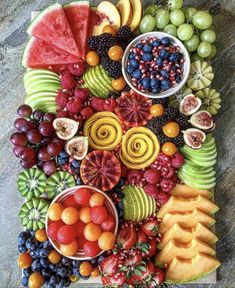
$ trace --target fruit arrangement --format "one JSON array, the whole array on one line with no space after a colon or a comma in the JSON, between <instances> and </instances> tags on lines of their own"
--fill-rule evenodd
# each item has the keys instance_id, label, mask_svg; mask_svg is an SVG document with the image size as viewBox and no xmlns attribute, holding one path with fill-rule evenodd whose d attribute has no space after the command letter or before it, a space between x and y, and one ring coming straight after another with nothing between
<instances>
[{"instance_id":1,"label":"fruit arrangement","mask_svg":"<svg viewBox=\"0 0 235 288\"><path fill-rule=\"evenodd\" d=\"M216 184L216 173L215 169L217 153L216 142L213 133L216 115L221 105L220 93L210 87L215 74L209 60L217 54L214 42L216 38L209 12L192 7L183 8L183 1L165 0L166 6L153 4L143 10L141 0L119 0L116 6L108 1L103 1L96 7L91 7L89 1L72 2L65 5L53 4L35 16L26 32L31 36L24 50L22 63L25 68L24 83L26 94L23 104L17 110L18 117L13 124L16 130L11 136L14 155L19 159L23 169L18 176L17 189L25 200L18 214L23 229L18 238L19 261L18 266L22 269L22 286L32 288L64 288L77 281L83 282L101 283L106 287L164 287L169 283L188 283L199 279L216 270L219 266L214 245L218 239L210 227L215 223L214 215L219 209L213 201L213 189ZM177 91L177 84L182 81L185 60L179 47L172 44L169 34L179 38L190 53L191 63L189 76L184 87ZM135 44L131 44L138 34L155 30L166 32L161 40L154 36ZM169 98L160 98L159 93L174 87L177 92ZM137 91L130 88L125 81L124 72L128 73ZM148 98L137 92L155 92L156 98ZM125 55L128 59L126 67L122 65Z\"/></svg>"}]
</instances>

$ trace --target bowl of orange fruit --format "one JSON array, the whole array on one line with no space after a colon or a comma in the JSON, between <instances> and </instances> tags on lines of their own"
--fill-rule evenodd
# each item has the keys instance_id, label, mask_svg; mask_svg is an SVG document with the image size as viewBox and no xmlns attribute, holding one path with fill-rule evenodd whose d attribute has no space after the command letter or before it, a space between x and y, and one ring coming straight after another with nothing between
<instances>
[{"instance_id":1,"label":"bowl of orange fruit","mask_svg":"<svg viewBox=\"0 0 235 288\"><path fill-rule=\"evenodd\" d=\"M62 192L54 198L48 209L46 217L46 230L48 238L56 250L61 254L71 259L78 260L88 260L98 256L104 252L113 248L115 243L116 234L118 229L118 216L116 208L111 199L103 192L91 186L82 185L69 188Z\"/></svg>"}]
</instances>

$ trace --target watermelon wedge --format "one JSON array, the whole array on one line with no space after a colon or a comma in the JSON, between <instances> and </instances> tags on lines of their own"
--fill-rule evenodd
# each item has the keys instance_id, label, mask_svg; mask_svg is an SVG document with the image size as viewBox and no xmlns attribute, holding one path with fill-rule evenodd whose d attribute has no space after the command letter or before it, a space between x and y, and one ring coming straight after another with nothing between
<instances>
[{"instance_id":1,"label":"watermelon wedge","mask_svg":"<svg viewBox=\"0 0 235 288\"><path fill-rule=\"evenodd\" d=\"M78 57L80 56L79 51L71 30L67 19L65 13L61 4L55 4L50 6L41 12L32 22L28 28L27 31L28 34L45 41L51 45L75 56Z\"/></svg>"},{"instance_id":2,"label":"watermelon wedge","mask_svg":"<svg viewBox=\"0 0 235 288\"><path fill-rule=\"evenodd\" d=\"M89 26L90 12L90 8L89 1L75 1L77 2L72 2L66 5L64 5L64 10L70 26L76 43L79 51L80 56L84 61L87 50L87 41Z\"/></svg>"},{"instance_id":3,"label":"watermelon wedge","mask_svg":"<svg viewBox=\"0 0 235 288\"><path fill-rule=\"evenodd\" d=\"M22 65L27 68L49 68L49 66L57 65L61 65L79 62L81 60L77 57L73 56L73 55L66 52L58 49L47 42L43 40L33 37L31 37L31 38L28 42L25 48L22 61Z\"/></svg>"}]
</instances>

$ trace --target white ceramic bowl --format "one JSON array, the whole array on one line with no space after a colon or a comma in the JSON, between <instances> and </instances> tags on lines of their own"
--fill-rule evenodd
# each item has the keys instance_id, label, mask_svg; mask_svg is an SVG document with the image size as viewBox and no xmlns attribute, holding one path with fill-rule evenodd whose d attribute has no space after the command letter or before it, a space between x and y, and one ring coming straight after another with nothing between
<instances>
[{"instance_id":1,"label":"white ceramic bowl","mask_svg":"<svg viewBox=\"0 0 235 288\"><path fill-rule=\"evenodd\" d=\"M106 206L109 213L115 218L116 224L114 232L115 236L117 234L118 226L118 216L116 208L112 201L107 195L107 194L96 188L90 186L84 185L80 185L82 186L77 186L70 188L69 188L62 192L54 198L50 205L56 202L61 203L67 197L74 194L77 189L82 188L87 188L92 190L101 194L105 197L105 206ZM81 248L80 250L78 250L76 254L72 256L65 256L68 258L75 260L89 260L93 258L94 257L87 257ZM48 236L48 238L55 249L61 254L59 247L59 243L58 242L53 240ZM46 216L46 220L45 224L46 230L47 232L49 222L48 213ZM105 251L101 251L98 255L94 256L96 257L102 254Z\"/></svg>"},{"instance_id":2,"label":"white ceramic bowl","mask_svg":"<svg viewBox=\"0 0 235 288\"><path fill-rule=\"evenodd\" d=\"M149 98L165 98L175 94L176 93L184 86L188 78L190 70L190 59L189 54L182 42L175 37L163 32L150 32L141 35L135 38L127 47L124 53L122 60L122 72L125 79L127 83L133 90L137 92L137 93ZM156 37L160 39L164 37L169 37L174 46L175 45L180 47L180 52L182 53L185 60L184 64L182 80L176 86L164 91L157 94L151 93L142 92L138 90L134 85L133 87L132 81L130 76L126 71L127 64L128 60L128 57L130 53L130 49L137 44L142 40L149 38L150 37Z\"/></svg>"}]
</instances>

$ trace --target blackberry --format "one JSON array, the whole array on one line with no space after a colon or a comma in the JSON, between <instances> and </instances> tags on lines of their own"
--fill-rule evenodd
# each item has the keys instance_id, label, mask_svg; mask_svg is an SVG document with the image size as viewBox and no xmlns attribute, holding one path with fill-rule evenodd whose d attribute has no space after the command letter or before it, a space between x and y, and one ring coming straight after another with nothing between
<instances>
[{"instance_id":1,"label":"blackberry","mask_svg":"<svg viewBox=\"0 0 235 288\"><path fill-rule=\"evenodd\" d=\"M179 114L175 119L176 122L180 125L181 129L187 129L191 127L190 123L188 121L187 115L186 117L184 114L180 113Z\"/></svg>"},{"instance_id":2,"label":"blackberry","mask_svg":"<svg viewBox=\"0 0 235 288\"><path fill-rule=\"evenodd\" d=\"M96 50L99 46L100 36L90 36L88 39L88 46L90 50Z\"/></svg>"},{"instance_id":3,"label":"blackberry","mask_svg":"<svg viewBox=\"0 0 235 288\"><path fill-rule=\"evenodd\" d=\"M110 98L114 98L115 99L119 97L120 95L120 93L118 92L111 91L108 93L108 97Z\"/></svg>"},{"instance_id":4,"label":"blackberry","mask_svg":"<svg viewBox=\"0 0 235 288\"><path fill-rule=\"evenodd\" d=\"M102 33L104 34L101 34L99 38L100 38L99 41L99 45L104 47L108 47L109 48L117 44L117 40L116 37L111 35L112 34L106 33Z\"/></svg>"},{"instance_id":5,"label":"blackberry","mask_svg":"<svg viewBox=\"0 0 235 288\"><path fill-rule=\"evenodd\" d=\"M183 134L181 131L180 133L177 137L173 138L171 138L171 140L177 147L181 147L184 146L185 142L184 141Z\"/></svg>"},{"instance_id":6,"label":"blackberry","mask_svg":"<svg viewBox=\"0 0 235 288\"><path fill-rule=\"evenodd\" d=\"M101 60L101 64L106 71L110 65L111 65L112 61L109 57L102 57Z\"/></svg>"},{"instance_id":7,"label":"blackberry","mask_svg":"<svg viewBox=\"0 0 235 288\"><path fill-rule=\"evenodd\" d=\"M178 115L179 111L178 113L178 109L169 106L169 107L165 109L164 116L165 118L166 116L167 120L175 120L175 119Z\"/></svg>"},{"instance_id":8,"label":"blackberry","mask_svg":"<svg viewBox=\"0 0 235 288\"><path fill-rule=\"evenodd\" d=\"M153 133L157 135L158 134L161 132L162 128L167 122L168 120L164 117L157 117L152 119L147 123L146 127L152 131Z\"/></svg>"},{"instance_id":9,"label":"blackberry","mask_svg":"<svg viewBox=\"0 0 235 288\"><path fill-rule=\"evenodd\" d=\"M158 99L156 98L152 100L153 104L162 104L165 109L168 107L169 103L169 98L162 98Z\"/></svg>"},{"instance_id":10,"label":"blackberry","mask_svg":"<svg viewBox=\"0 0 235 288\"><path fill-rule=\"evenodd\" d=\"M117 61L115 61L111 60L110 65L106 68L105 69L109 76L110 77L116 79L122 76L122 71L121 62Z\"/></svg>"},{"instance_id":11,"label":"blackberry","mask_svg":"<svg viewBox=\"0 0 235 288\"><path fill-rule=\"evenodd\" d=\"M166 136L163 132L161 132L157 135L159 142L160 140L161 145L162 145L167 142L171 142L170 138Z\"/></svg>"},{"instance_id":12,"label":"blackberry","mask_svg":"<svg viewBox=\"0 0 235 288\"><path fill-rule=\"evenodd\" d=\"M99 56L107 56L108 54L108 52L109 48L104 46L99 46L96 51L97 52Z\"/></svg>"},{"instance_id":13,"label":"blackberry","mask_svg":"<svg viewBox=\"0 0 235 288\"><path fill-rule=\"evenodd\" d=\"M120 28L119 28L117 32L116 37L118 41L119 42L123 42L123 41L125 42L129 40L129 39L133 39L134 37L133 33L131 31L130 27L126 25L125 25Z\"/></svg>"},{"instance_id":14,"label":"blackberry","mask_svg":"<svg viewBox=\"0 0 235 288\"><path fill-rule=\"evenodd\" d=\"M132 89L131 88L128 84L126 84L123 90L123 91L128 92Z\"/></svg>"}]
</instances>

